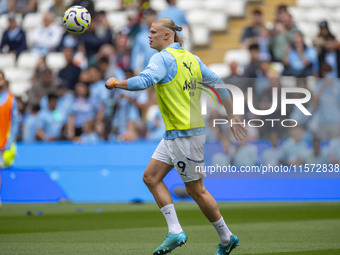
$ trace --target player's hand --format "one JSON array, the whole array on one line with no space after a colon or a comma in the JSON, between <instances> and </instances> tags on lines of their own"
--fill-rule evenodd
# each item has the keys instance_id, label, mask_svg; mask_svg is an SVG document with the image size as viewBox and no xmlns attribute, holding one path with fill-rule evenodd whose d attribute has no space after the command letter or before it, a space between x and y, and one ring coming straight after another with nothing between
<instances>
[{"instance_id":1,"label":"player's hand","mask_svg":"<svg viewBox=\"0 0 340 255\"><path fill-rule=\"evenodd\" d=\"M113 90L111 89L115 88L114 85L114 83L118 81L115 77L113 77L109 78L105 83L105 87L109 90Z\"/></svg>"},{"instance_id":2,"label":"player's hand","mask_svg":"<svg viewBox=\"0 0 340 255\"><path fill-rule=\"evenodd\" d=\"M231 130L235 138L238 142L242 143L242 144L246 142L247 138L247 131L245 127L241 124L235 124L233 123L238 123L243 122L236 116L235 116L231 119L232 127L231 125Z\"/></svg>"}]
</instances>

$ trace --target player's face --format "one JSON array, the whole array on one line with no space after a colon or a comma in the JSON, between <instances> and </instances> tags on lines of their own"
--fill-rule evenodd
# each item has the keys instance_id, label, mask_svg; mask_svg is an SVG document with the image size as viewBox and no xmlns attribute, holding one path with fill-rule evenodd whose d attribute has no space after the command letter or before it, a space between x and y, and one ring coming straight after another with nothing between
<instances>
[{"instance_id":1,"label":"player's face","mask_svg":"<svg viewBox=\"0 0 340 255\"><path fill-rule=\"evenodd\" d=\"M150 32L149 37L148 35L150 47L157 50L157 51L161 51L163 49L164 37L165 33L164 32L164 27L159 23L152 23L151 27L150 28Z\"/></svg>"},{"instance_id":2,"label":"player's face","mask_svg":"<svg viewBox=\"0 0 340 255\"><path fill-rule=\"evenodd\" d=\"M6 82L4 78L4 76L0 71L0 91L5 88L6 84Z\"/></svg>"}]
</instances>

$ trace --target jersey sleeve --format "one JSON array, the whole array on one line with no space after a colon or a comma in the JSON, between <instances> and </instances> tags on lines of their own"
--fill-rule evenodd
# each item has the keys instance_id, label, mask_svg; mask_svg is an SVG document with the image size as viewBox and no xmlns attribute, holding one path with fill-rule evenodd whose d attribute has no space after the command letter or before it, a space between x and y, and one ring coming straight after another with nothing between
<instances>
[{"instance_id":1,"label":"jersey sleeve","mask_svg":"<svg viewBox=\"0 0 340 255\"><path fill-rule=\"evenodd\" d=\"M215 87L216 84L224 84L224 83L221 77L220 77L212 71L201 61L199 57L195 56L198 61L201 70L202 78L202 82L209 85L213 87ZM227 98L230 96L228 90L225 88L217 88L216 90L222 100Z\"/></svg>"},{"instance_id":2,"label":"jersey sleeve","mask_svg":"<svg viewBox=\"0 0 340 255\"><path fill-rule=\"evenodd\" d=\"M155 53L151 58L147 67L138 75L127 80L127 84L128 90L143 90L159 82L166 76L167 70L165 66L165 63L161 53Z\"/></svg>"}]
</instances>

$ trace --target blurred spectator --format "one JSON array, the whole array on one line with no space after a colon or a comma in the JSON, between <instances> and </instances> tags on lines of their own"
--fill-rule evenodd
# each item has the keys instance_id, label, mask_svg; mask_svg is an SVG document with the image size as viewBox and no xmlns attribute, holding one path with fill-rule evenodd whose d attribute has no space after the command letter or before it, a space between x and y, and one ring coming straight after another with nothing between
<instances>
[{"instance_id":1,"label":"blurred spectator","mask_svg":"<svg viewBox=\"0 0 340 255\"><path fill-rule=\"evenodd\" d=\"M255 91L256 98L259 98L262 93L264 90L269 88L270 87L269 82L268 75L270 71L270 62L268 61L261 61L259 70L257 72L257 77L255 81L254 91Z\"/></svg>"},{"instance_id":2,"label":"blurred spectator","mask_svg":"<svg viewBox=\"0 0 340 255\"><path fill-rule=\"evenodd\" d=\"M135 106L136 106L139 112L142 119L145 120L147 110L150 105L151 101L150 96L154 99L156 99L153 94L155 91L154 92L152 88L151 89L138 91L134 91L134 93L125 94L122 96Z\"/></svg>"},{"instance_id":3,"label":"blurred spectator","mask_svg":"<svg viewBox=\"0 0 340 255\"><path fill-rule=\"evenodd\" d=\"M101 57L97 62L96 66L100 69L98 70L104 75L102 75L104 80L108 80L105 78L108 74L109 76L110 77L114 76L112 72L109 73L108 71L110 64L109 59L106 57Z\"/></svg>"},{"instance_id":4,"label":"blurred spectator","mask_svg":"<svg viewBox=\"0 0 340 255\"><path fill-rule=\"evenodd\" d=\"M306 163L309 164L326 164L330 163L330 159L327 150L323 147L321 147L321 141L318 137L314 136L312 144L312 149L310 150L309 151L306 158Z\"/></svg>"},{"instance_id":5,"label":"blurred spectator","mask_svg":"<svg viewBox=\"0 0 340 255\"><path fill-rule=\"evenodd\" d=\"M113 76L117 78L119 80L125 80L126 78L124 71L120 68L118 67L116 62L117 58L116 51L113 45L109 44L104 44L100 49L93 59L94 62L93 65L98 65L99 68L103 75L104 80L106 80Z\"/></svg>"},{"instance_id":6,"label":"blurred spectator","mask_svg":"<svg viewBox=\"0 0 340 255\"><path fill-rule=\"evenodd\" d=\"M121 8L122 9L134 9L139 7L139 0L120 0Z\"/></svg>"},{"instance_id":7,"label":"blurred spectator","mask_svg":"<svg viewBox=\"0 0 340 255\"><path fill-rule=\"evenodd\" d=\"M216 109L209 109L209 113L206 120L205 119L206 127L206 141L212 142L219 141L217 140L221 139L222 133L224 130L222 129L222 125L218 125L214 127L214 119L219 119L226 118L220 114L219 113Z\"/></svg>"},{"instance_id":8,"label":"blurred spectator","mask_svg":"<svg viewBox=\"0 0 340 255\"><path fill-rule=\"evenodd\" d=\"M74 99L73 100L73 96L66 83L62 82L57 86L56 93L58 97L57 102L57 109L59 112L64 126L67 123L68 119ZM47 109L48 107L48 96L44 96L40 101L40 105L41 109Z\"/></svg>"},{"instance_id":9,"label":"blurred spectator","mask_svg":"<svg viewBox=\"0 0 340 255\"><path fill-rule=\"evenodd\" d=\"M182 10L181 10L176 7L177 1L178 0L167 0L168 6L165 10L161 11L157 14L156 18L167 17L173 20L175 24L175 25L179 25L182 26L184 31L177 31L178 35L183 39L183 47L187 50L191 50L192 46L191 37L192 39L193 35L192 29L186 17L186 13Z\"/></svg>"},{"instance_id":10,"label":"blurred spectator","mask_svg":"<svg viewBox=\"0 0 340 255\"><path fill-rule=\"evenodd\" d=\"M155 18L156 14L156 12L150 9L149 10L144 12L144 15L142 19L142 23L140 27L140 30L136 36L133 47L131 55L131 69L135 72L133 73L137 74L143 70L148 64L150 59L157 51L153 49L150 47L148 35L150 34L150 29L151 25Z\"/></svg>"},{"instance_id":11,"label":"blurred spectator","mask_svg":"<svg viewBox=\"0 0 340 255\"><path fill-rule=\"evenodd\" d=\"M294 41L294 35L299 32L298 28L296 26L290 13L284 8L278 15L277 22L275 23L272 37L269 43L269 47L272 54L273 60L276 61L282 62L286 54L287 47Z\"/></svg>"},{"instance_id":12,"label":"blurred spectator","mask_svg":"<svg viewBox=\"0 0 340 255\"><path fill-rule=\"evenodd\" d=\"M27 116L27 107L28 109L26 102L23 101L21 97L16 97L18 113L18 122L19 126L17 134L17 141L22 141L23 135L23 124Z\"/></svg>"},{"instance_id":13,"label":"blurred spectator","mask_svg":"<svg viewBox=\"0 0 340 255\"><path fill-rule=\"evenodd\" d=\"M168 6L169 4L168 8L163 11L159 12L156 17L156 18L167 17L173 20L175 24L175 25L179 25L183 27L185 27L186 26L190 34L191 28L186 17L186 13L182 10L178 9L176 6L176 0L167 0ZM182 37L181 32L177 32L181 37Z\"/></svg>"},{"instance_id":14,"label":"blurred spectator","mask_svg":"<svg viewBox=\"0 0 340 255\"><path fill-rule=\"evenodd\" d=\"M82 128L85 122L90 120L99 119L101 118L101 110L100 105L94 97L90 97L90 92L87 84L83 82L78 82L75 87L74 101L71 107L71 111L69 117L67 125L66 134L67 139L72 140L76 137L79 137L83 132Z\"/></svg>"},{"instance_id":15,"label":"blurred spectator","mask_svg":"<svg viewBox=\"0 0 340 255\"><path fill-rule=\"evenodd\" d=\"M239 73L238 67L238 63L236 61L232 61L229 65L230 71L230 75L224 78L223 81L226 84L231 84L240 87L243 91L245 88L245 84L240 81L242 81L242 77Z\"/></svg>"},{"instance_id":16,"label":"blurred spectator","mask_svg":"<svg viewBox=\"0 0 340 255\"><path fill-rule=\"evenodd\" d=\"M131 101L135 99L137 94L133 91L120 91L114 96L118 99L116 101L114 117L111 125L110 140L119 140L130 141L135 140L139 138L139 124L141 120L140 114L138 109Z\"/></svg>"},{"instance_id":17,"label":"blurred spectator","mask_svg":"<svg viewBox=\"0 0 340 255\"><path fill-rule=\"evenodd\" d=\"M133 121L129 120L126 124L126 128L124 132L118 136L118 141L137 141L139 138L140 140L140 126L138 121Z\"/></svg>"},{"instance_id":18,"label":"blurred spectator","mask_svg":"<svg viewBox=\"0 0 340 255\"><path fill-rule=\"evenodd\" d=\"M147 113L146 121L147 129L147 140L158 141L162 139L165 132L165 126L159 109L158 105L153 104L148 108Z\"/></svg>"},{"instance_id":19,"label":"blurred spectator","mask_svg":"<svg viewBox=\"0 0 340 255\"><path fill-rule=\"evenodd\" d=\"M58 47L58 51L62 51L65 48L72 48L74 52L77 52L79 44L79 37L77 34L73 34L66 31L65 31L62 36L60 43Z\"/></svg>"},{"instance_id":20,"label":"blurred spectator","mask_svg":"<svg viewBox=\"0 0 340 255\"><path fill-rule=\"evenodd\" d=\"M252 24L244 29L243 33L241 37L241 41L244 46L248 48L249 46L250 45L256 43L258 38L260 34L260 29L264 27L263 22L262 11L257 9L253 11L252 16Z\"/></svg>"},{"instance_id":21,"label":"blurred spectator","mask_svg":"<svg viewBox=\"0 0 340 255\"><path fill-rule=\"evenodd\" d=\"M32 87L28 93L28 104L31 105L39 105L41 100L44 96L55 92L57 87L58 83L50 69L46 69L44 70L43 70L40 76L33 82Z\"/></svg>"},{"instance_id":22,"label":"blurred spectator","mask_svg":"<svg viewBox=\"0 0 340 255\"><path fill-rule=\"evenodd\" d=\"M331 75L336 78L340 78L340 50L338 47L338 43L336 39L333 35L330 34L324 37L324 45L321 49L321 51L319 57L319 67L324 62L330 65L331 66L333 71ZM319 74L321 78L321 69L319 73Z\"/></svg>"},{"instance_id":23,"label":"blurred spectator","mask_svg":"<svg viewBox=\"0 0 340 255\"><path fill-rule=\"evenodd\" d=\"M74 98L72 93L68 87L62 82L61 82L58 87L57 90L58 99L57 106L58 109L61 114L63 123L65 125L68 120L69 115L72 109L72 105L74 101Z\"/></svg>"},{"instance_id":24,"label":"blurred spectator","mask_svg":"<svg viewBox=\"0 0 340 255\"><path fill-rule=\"evenodd\" d=\"M0 15L7 13L8 11L9 0L1 0L0 3Z\"/></svg>"},{"instance_id":25,"label":"blurred spectator","mask_svg":"<svg viewBox=\"0 0 340 255\"><path fill-rule=\"evenodd\" d=\"M102 141L108 140L108 129L107 129L104 121L102 120L96 120L95 123L94 128L95 132L99 138L101 142Z\"/></svg>"},{"instance_id":26,"label":"blurred spectator","mask_svg":"<svg viewBox=\"0 0 340 255\"><path fill-rule=\"evenodd\" d=\"M271 145L271 147L263 151L262 156L262 164L268 166L268 165L275 166L279 165L281 163L283 155L283 151L281 147L279 147L280 138L278 133L274 131L271 131L269 135L269 141Z\"/></svg>"},{"instance_id":27,"label":"blurred spectator","mask_svg":"<svg viewBox=\"0 0 340 255\"><path fill-rule=\"evenodd\" d=\"M257 76L257 71L259 70L261 62L260 63L259 56L259 45L257 44L253 44L249 46L250 58L250 62L245 68L243 75L243 77L248 78L256 78Z\"/></svg>"},{"instance_id":28,"label":"blurred spectator","mask_svg":"<svg viewBox=\"0 0 340 255\"><path fill-rule=\"evenodd\" d=\"M271 108L273 104L273 97L278 96L277 101L281 103L281 95L280 90L281 92L280 76L274 71L268 71L266 75L266 79L269 83L268 87L262 90L262 92L259 97L255 97L255 100L257 107L256 109L261 110L267 110ZM278 120L275 125L271 122L265 120L268 119L281 120L284 116L281 115L281 106L278 102L278 104L275 111L269 115L259 116L263 121L264 125L259 129L262 138L267 139L269 134L274 130L278 132L281 136L284 133L285 129L280 125ZM277 91L277 95L274 94L274 89L278 90ZM289 115L291 111L287 110L287 115Z\"/></svg>"},{"instance_id":29,"label":"blurred spectator","mask_svg":"<svg viewBox=\"0 0 340 255\"><path fill-rule=\"evenodd\" d=\"M59 18L63 18L64 14L66 10L66 6L64 0L54 0L54 2L52 6L50 7L49 11L53 13L55 17Z\"/></svg>"},{"instance_id":30,"label":"blurred spectator","mask_svg":"<svg viewBox=\"0 0 340 255\"><path fill-rule=\"evenodd\" d=\"M37 136L38 140L45 141L56 141L60 139L63 126L61 115L57 109L57 98L58 98L56 94L49 94L48 97L48 109L43 110L43 109L39 112L38 117L38 123Z\"/></svg>"},{"instance_id":31,"label":"blurred spectator","mask_svg":"<svg viewBox=\"0 0 340 255\"><path fill-rule=\"evenodd\" d=\"M105 102L109 96L109 94L105 88L105 80L103 79L103 75L98 66L91 66L87 71L86 79L84 75L82 80L85 81L89 84L90 94L90 96L95 98L96 100L97 101L101 103L106 103Z\"/></svg>"},{"instance_id":32,"label":"blurred spectator","mask_svg":"<svg viewBox=\"0 0 340 255\"><path fill-rule=\"evenodd\" d=\"M139 31L140 16L141 16L137 9L130 9L126 11L127 19L127 25L121 29L120 33L126 34L133 41L136 35Z\"/></svg>"},{"instance_id":33,"label":"blurred spectator","mask_svg":"<svg viewBox=\"0 0 340 255\"><path fill-rule=\"evenodd\" d=\"M24 31L17 25L17 22L14 14L10 14L9 13L8 18L9 23L8 28L4 33L1 42L0 49L4 52L12 53L18 55L27 48L26 41L26 35Z\"/></svg>"},{"instance_id":34,"label":"blurred spectator","mask_svg":"<svg viewBox=\"0 0 340 255\"><path fill-rule=\"evenodd\" d=\"M323 63L321 67L322 73L321 79L317 83L314 93L313 103L313 107L317 113L319 121L319 128L317 132L318 137L322 140L329 140L335 137L339 136L340 116L340 84L338 79L334 78L331 66L325 63Z\"/></svg>"},{"instance_id":35,"label":"blurred spectator","mask_svg":"<svg viewBox=\"0 0 340 255\"><path fill-rule=\"evenodd\" d=\"M269 49L270 37L270 33L268 29L264 27L261 27L259 30L259 35L257 39L257 40L259 47L259 59L262 60L270 61L271 59L271 55Z\"/></svg>"},{"instance_id":36,"label":"blurred spectator","mask_svg":"<svg viewBox=\"0 0 340 255\"><path fill-rule=\"evenodd\" d=\"M36 141L36 137L38 128L38 123L39 117L38 119L38 114L40 110L40 106L38 105L33 105L31 108L31 110L27 115L23 123L23 130L22 141L25 142L32 142Z\"/></svg>"},{"instance_id":37,"label":"blurred spectator","mask_svg":"<svg viewBox=\"0 0 340 255\"><path fill-rule=\"evenodd\" d=\"M124 80L125 78L125 74L121 69L116 66L115 61L109 61L111 60L107 57L103 57L98 60L98 66L102 74L103 72L104 76L104 80L106 80L111 77L113 76L120 80Z\"/></svg>"},{"instance_id":38,"label":"blurred spectator","mask_svg":"<svg viewBox=\"0 0 340 255\"><path fill-rule=\"evenodd\" d=\"M79 138L79 141L83 143L90 144L98 143L98 142L102 141L102 140L95 131L95 122L94 120L90 120L85 122L83 128L83 132Z\"/></svg>"},{"instance_id":39,"label":"blurred spectator","mask_svg":"<svg viewBox=\"0 0 340 255\"><path fill-rule=\"evenodd\" d=\"M231 164L233 156L235 153L235 147L233 146L231 141L229 135L225 134L221 136L221 141L220 141L223 151L218 153L214 154L212 159L213 163L213 165L220 166L228 166Z\"/></svg>"},{"instance_id":40,"label":"blurred spectator","mask_svg":"<svg viewBox=\"0 0 340 255\"><path fill-rule=\"evenodd\" d=\"M321 51L324 47L326 37L330 36L328 35L333 35L330 30L327 21L323 21L319 23L319 33L317 37L313 39L313 45L317 50L319 55L321 52Z\"/></svg>"},{"instance_id":41,"label":"blurred spectator","mask_svg":"<svg viewBox=\"0 0 340 255\"><path fill-rule=\"evenodd\" d=\"M108 30L110 30L111 35L112 33L111 28L109 22L108 23L106 12L103 10L102 10L98 12L97 11L95 19L96 21L96 33L99 38L103 38L106 37L107 31ZM111 40L110 42L112 42Z\"/></svg>"},{"instance_id":42,"label":"blurred spectator","mask_svg":"<svg viewBox=\"0 0 340 255\"><path fill-rule=\"evenodd\" d=\"M270 53L271 51L273 61L282 62L285 56L288 47L290 43L287 34L287 30L283 24L284 23L278 22L274 25L274 28L272 32L272 37L270 38L269 45Z\"/></svg>"},{"instance_id":43,"label":"blurred spectator","mask_svg":"<svg viewBox=\"0 0 340 255\"><path fill-rule=\"evenodd\" d=\"M9 93L6 79L4 74L0 69L0 124L1 122L0 129L0 192L1 190L2 181L1 176L1 169L12 165L15 158L15 144L18 128L18 116L17 105L16 100L13 95ZM11 153L12 159L7 158L3 157L8 153ZM1 196L0 198L0 207L1 205Z\"/></svg>"},{"instance_id":44,"label":"blurred spectator","mask_svg":"<svg viewBox=\"0 0 340 255\"><path fill-rule=\"evenodd\" d=\"M276 16L274 22L281 22L281 16L285 14L283 13L288 13L288 9L287 5L283 4L281 4L277 6L276 12Z\"/></svg>"},{"instance_id":45,"label":"blurred spectator","mask_svg":"<svg viewBox=\"0 0 340 255\"><path fill-rule=\"evenodd\" d=\"M85 7L90 13L91 14L91 18L94 19L95 17L96 12L95 11L94 4L92 0L73 0L69 6L70 7L76 5Z\"/></svg>"},{"instance_id":46,"label":"blurred spectator","mask_svg":"<svg viewBox=\"0 0 340 255\"><path fill-rule=\"evenodd\" d=\"M283 22L282 23L284 26L286 31L286 35L289 43L292 43L294 40L294 35L299 32L300 32L296 25L295 24L291 14L289 12L285 11L284 11L280 13L280 18L279 22Z\"/></svg>"},{"instance_id":47,"label":"blurred spectator","mask_svg":"<svg viewBox=\"0 0 340 255\"><path fill-rule=\"evenodd\" d=\"M303 136L304 132L302 127L298 126L294 127L290 127L290 138L285 141L282 147L283 151L283 162L286 164L299 165L305 163L308 151L308 147L306 143L303 139Z\"/></svg>"},{"instance_id":48,"label":"blurred spectator","mask_svg":"<svg viewBox=\"0 0 340 255\"><path fill-rule=\"evenodd\" d=\"M148 106L146 110L145 117L146 120L147 134L146 138L149 140L158 141L162 139L165 132L165 127L162 116L161 115L157 101L157 97L154 88L152 87L147 90L148 94Z\"/></svg>"},{"instance_id":49,"label":"blurred spectator","mask_svg":"<svg viewBox=\"0 0 340 255\"><path fill-rule=\"evenodd\" d=\"M339 136L332 139L331 140L329 144L329 152L330 162L333 164L339 164L340 162L340 136Z\"/></svg>"},{"instance_id":50,"label":"blurred spectator","mask_svg":"<svg viewBox=\"0 0 340 255\"><path fill-rule=\"evenodd\" d=\"M42 56L48 55L47 54L47 53L56 49L60 42L64 31L62 27L55 22L55 18L53 13L49 12L46 12L43 17L43 26L36 28L33 33L31 39L33 47L32 46L32 51L38 53Z\"/></svg>"},{"instance_id":51,"label":"blurred spectator","mask_svg":"<svg viewBox=\"0 0 340 255\"><path fill-rule=\"evenodd\" d=\"M31 77L32 82L34 82L38 79L41 79L41 76L43 72L47 69L50 69L47 67L46 58L47 57L44 57L40 58L36 64L32 78Z\"/></svg>"},{"instance_id":52,"label":"blurred spectator","mask_svg":"<svg viewBox=\"0 0 340 255\"><path fill-rule=\"evenodd\" d=\"M285 68L282 75L295 76L309 76L318 73L318 64L317 53L314 47L305 45L304 38L302 33L299 32L294 34L294 41L291 47L287 51L286 55L283 61Z\"/></svg>"},{"instance_id":53,"label":"blurred spectator","mask_svg":"<svg viewBox=\"0 0 340 255\"><path fill-rule=\"evenodd\" d=\"M9 0L9 4L8 8L9 12L20 13L18 14L23 14L24 16L29 13L36 12L37 10L37 0Z\"/></svg>"},{"instance_id":54,"label":"blurred spectator","mask_svg":"<svg viewBox=\"0 0 340 255\"><path fill-rule=\"evenodd\" d=\"M66 61L66 67L60 70L58 76L61 80L61 82L65 84L69 89L74 90L75 84L78 82L81 71L81 69L77 66L73 64L74 52L72 48L64 48L63 51Z\"/></svg>"},{"instance_id":55,"label":"blurred spectator","mask_svg":"<svg viewBox=\"0 0 340 255\"><path fill-rule=\"evenodd\" d=\"M8 83L3 72L0 69L0 114L1 112L0 118L1 122L0 133L0 154L1 158L0 163L0 171L3 166L3 161L2 154L5 150L9 150L14 142L15 142L18 129L19 118L18 113L18 106L17 99L13 95L9 93L8 88ZM1 183L1 175L0 177L0 185Z\"/></svg>"},{"instance_id":56,"label":"blurred spectator","mask_svg":"<svg viewBox=\"0 0 340 255\"><path fill-rule=\"evenodd\" d=\"M253 127L249 126L245 127L247 128L247 135L248 141L256 141L260 139L260 135L259 128L254 126Z\"/></svg>"},{"instance_id":57,"label":"blurred spectator","mask_svg":"<svg viewBox=\"0 0 340 255\"><path fill-rule=\"evenodd\" d=\"M241 143L237 144L231 164L239 168L242 166L252 166L257 164L257 149L256 145L250 143L244 144L239 144Z\"/></svg>"},{"instance_id":58,"label":"blurred spectator","mask_svg":"<svg viewBox=\"0 0 340 255\"><path fill-rule=\"evenodd\" d=\"M307 110L313 114L312 116L308 116L303 113L298 107L294 107L289 117L292 119L296 120L299 124L299 125L303 127L310 132L314 133L317 131L318 125L318 118L317 114L314 114L314 111L311 102L313 101L312 100L307 103L304 104ZM299 88L307 89L307 79L304 77L296 77L296 87ZM296 98L296 99L305 97L306 96L302 93L294 93L292 98Z\"/></svg>"},{"instance_id":59,"label":"blurred spectator","mask_svg":"<svg viewBox=\"0 0 340 255\"><path fill-rule=\"evenodd\" d=\"M123 70L116 66L116 58L115 51L112 45L107 44L102 46L100 51L96 56L96 60L98 57L97 64L101 74L104 81L113 76L120 80L124 80L126 76ZM105 125L106 127L105 131L109 130L111 125L111 121L113 117L115 111L113 106L117 103L116 100L120 100L114 96L117 92L115 90L109 91L102 91L104 98L104 107L105 107L104 111ZM105 138L107 138L107 134L105 132ZM103 88L98 88L101 90Z\"/></svg>"},{"instance_id":60,"label":"blurred spectator","mask_svg":"<svg viewBox=\"0 0 340 255\"><path fill-rule=\"evenodd\" d=\"M87 29L85 33L79 35L79 39L81 44L84 46L86 55L89 60L91 60L99 50L102 45L107 44L112 44L112 32L109 26L106 21L107 20L101 16L103 15L98 15L98 17L94 18L91 23L90 27Z\"/></svg>"},{"instance_id":61,"label":"blurred spectator","mask_svg":"<svg viewBox=\"0 0 340 255\"><path fill-rule=\"evenodd\" d=\"M127 35L122 33L120 33L117 37L116 41L117 57L117 64L121 69L125 71L130 70L130 66L131 56L130 58L131 53L129 49L127 44L129 39Z\"/></svg>"}]
</instances>

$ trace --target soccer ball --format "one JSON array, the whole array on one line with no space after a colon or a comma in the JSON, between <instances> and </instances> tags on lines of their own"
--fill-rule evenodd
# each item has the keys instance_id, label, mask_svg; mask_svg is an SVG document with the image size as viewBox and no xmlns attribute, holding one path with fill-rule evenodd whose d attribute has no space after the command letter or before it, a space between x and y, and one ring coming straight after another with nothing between
<instances>
[{"instance_id":1,"label":"soccer ball","mask_svg":"<svg viewBox=\"0 0 340 255\"><path fill-rule=\"evenodd\" d=\"M90 25L91 21L91 16L87 9L81 6L71 6L65 13L63 19L63 24L67 31L71 33L78 34L84 33Z\"/></svg>"}]
</instances>

